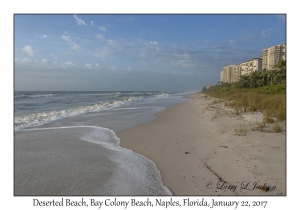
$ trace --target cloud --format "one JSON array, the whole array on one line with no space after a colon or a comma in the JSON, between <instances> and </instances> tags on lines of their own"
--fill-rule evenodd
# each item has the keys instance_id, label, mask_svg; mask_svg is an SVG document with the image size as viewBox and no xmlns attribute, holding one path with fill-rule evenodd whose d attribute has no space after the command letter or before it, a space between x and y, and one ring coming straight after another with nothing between
<instances>
[{"instance_id":1,"label":"cloud","mask_svg":"<svg viewBox=\"0 0 300 210\"><path fill-rule=\"evenodd\" d=\"M197 56L196 56L183 51L179 51L179 49L176 53L176 51L171 53L166 53L156 56L155 57L155 62L158 63L169 66L173 66L190 67L196 67L198 64L199 57L197 61Z\"/></svg>"},{"instance_id":2,"label":"cloud","mask_svg":"<svg viewBox=\"0 0 300 210\"><path fill-rule=\"evenodd\" d=\"M146 58L145 53L144 51L142 52L138 55L142 58Z\"/></svg>"},{"instance_id":3,"label":"cloud","mask_svg":"<svg viewBox=\"0 0 300 210\"><path fill-rule=\"evenodd\" d=\"M76 67L77 66L76 63L71 62L73 61L69 61L61 64L63 68Z\"/></svg>"},{"instance_id":4,"label":"cloud","mask_svg":"<svg viewBox=\"0 0 300 210\"><path fill-rule=\"evenodd\" d=\"M286 22L286 15L277 15L277 16L281 21Z\"/></svg>"},{"instance_id":5,"label":"cloud","mask_svg":"<svg viewBox=\"0 0 300 210\"><path fill-rule=\"evenodd\" d=\"M32 46L28 45L26 45L22 50L29 54L29 55L33 56L33 53Z\"/></svg>"},{"instance_id":6,"label":"cloud","mask_svg":"<svg viewBox=\"0 0 300 210\"><path fill-rule=\"evenodd\" d=\"M92 21L90 22L91 26L94 26L94 21Z\"/></svg>"},{"instance_id":7,"label":"cloud","mask_svg":"<svg viewBox=\"0 0 300 210\"><path fill-rule=\"evenodd\" d=\"M68 36L62 35L62 39L67 40L65 41L71 42L70 36Z\"/></svg>"},{"instance_id":8,"label":"cloud","mask_svg":"<svg viewBox=\"0 0 300 210\"><path fill-rule=\"evenodd\" d=\"M78 25L83 25L87 26L87 24L76 15L73 15L73 16L75 20Z\"/></svg>"},{"instance_id":9,"label":"cloud","mask_svg":"<svg viewBox=\"0 0 300 210\"><path fill-rule=\"evenodd\" d=\"M49 36L45 34L41 35L34 34L36 37L41 38L47 38Z\"/></svg>"},{"instance_id":10,"label":"cloud","mask_svg":"<svg viewBox=\"0 0 300 210\"><path fill-rule=\"evenodd\" d=\"M103 69L108 67L105 67L105 66L98 63L97 63L94 65L94 69Z\"/></svg>"},{"instance_id":11,"label":"cloud","mask_svg":"<svg viewBox=\"0 0 300 210\"><path fill-rule=\"evenodd\" d=\"M52 64L53 67L58 64L56 61L53 61Z\"/></svg>"},{"instance_id":12,"label":"cloud","mask_svg":"<svg viewBox=\"0 0 300 210\"><path fill-rule=\"evenodd\" d=\"M103 58L112 57L116 55L130 57L129 59L136 61L144 65L157 64L165 66L174 67L196 68L202 65L207 56L205 58L206 53L199 50L185 50L178 46L174 45L161 45L156 41L143 41L138 40L135 42L127 42L124 40L118 40L118 41L106 39L108 45L97 49L94 54L95 56ZM104 36L97 35L99 39L104 39ZM227 42L230 44L234 44L233 40Z\"/></svg>"},{"instance_id":13,"label":"cloud","mask_svg":"<svg viewBox=\"0 0 300 210\"><path fill-rule=\"evenodd\" d=\"M72 46L71 49L78 50L82 49L81 48L81 46L74 42L72 42L71 45Z\"/></svg>"},{"instance_id":14,"label":"cloud","mask_svg":"<svg viewBox=\"0 0 300 210\"><path fill-rule=\"evenodd\" d=\"M271 28L269 28L267 29L262 31L261 36L265 38L265 37L269 37L271 33L272 31L272 33L277 31Z\"/></svg>"},{"instance_id":15,"label":"cloud","mask_svg":"<svg viewBox=\"0 0 300 210\"><path fill-rule=\"evenodd\" d=\"M148 65L148 63L146 61L142 60L140 60L140 64L141 63L144 65Z\"/></svg>"},{"instance_id":16,"label":"cloud","mask_svg":"<svg viewBox=\"0 0 300 210\"><path fill-rule=\"evenodd\" d=\"M15 58L15 62L22 63L27 63L30 61L26 58L21 59L19 58Z\"/></svg>"},{"instance_id":17,"label":"cloud","mask_svg":"<svg viewBox=\"0 0 300 210\"><path fill-rule=\"evenodd\" d=\"M98 28L103 31L106 32L106 27L102 26L99 26Z\"/></svg>"},{"instance_id":18,"label":"cloud","mask_svg":"<svg viewBox=\"0 0 300 210\"><path fill-rule=\"evenodd\" d=\"M262 35L263 37L267 37L271 34L269 33L265 30L262 31Z\"/></svg>"},{"instance_id":19,"label":"cloud","mask_svg":"<svg viewBox=\"0 0 300 210\"><path fill-rule=\"evenodd\" d=\"M78 65L74 62L70 61L64 62L50 61L46 59L42 59L42 62L40 62L36 61L35 64L36 62L36 67L40 68L39 67L39 64L43 63L43 68L45 68L45 67L53 69L53 68L58 69L68 69L78 67Z\"/></svg>"},{"instance_id":20,"label":"cloud","mask_svg":"<svg viewBox=\"0 0 300 210\"><path fill-rule=\"evenodd\" d=\"M72 46L71 49L78 50L82 49L81 46L71 40L70 36L68 36L62 35L62 39L64 39L66 41Z\"/></svg>"},{"instance_id":21,"label":"cloud","mask_svg":"<svg viewBox=\"0 0 300 210\"><path fill-rule=\"evenodd\" d=\"M76 63L74 63L70 61L69 61L64 64L69 65L77 66L76 65Z\"/></svg>"},{"instance_id":22,"label":"cloud","mask_svg":"<svg viewBox=\"0 0 300 210\"><path fill-rule=\"evenodd\" d=\"M86 63L85 66L90 69L91 69L93 65L88 63Z\"/></svg>"},{"instance_id":23,"label":"cloud","mask_svg":"<svg viewBox=\"0 0 300 210\"><path fill-rule=\"evenodd\" d=\"M107 44L113 46L115 43L116 42L110 39L108 41L107 39Z\"/></svg>"},{"instance_id":24,"label":"cloud","mask_svg":"<svg viewBox=\"0 0 300 210\"><path fill-rule=\"evenodd\" d=\"M152 49L159 50L158 46L158 42L156 41L151 41L149 42L145 42L145 47L148 49Z\"/></svg>"},{"instance_id":25,"label":"cloud","mask_svg":"<svg viewBox=\"0 0 300 210\"><path fill-rule=\"evenodd\" d=\"M114 52L112 49L104 46L104 47L101 48L96 50L95 55L95 56L104 58L110 56L112 56Z\"/></svg>"},{"instance_id":26,"label":"cloud","mask_svg":"<svg viewBox=\"0 0 300 210\"><path fill-rule=\"evenodd\" d=\"M103 40L105 40L105 37L104 36L100 34L96 34L96 38Z\"/></svg>"}]
</instances>

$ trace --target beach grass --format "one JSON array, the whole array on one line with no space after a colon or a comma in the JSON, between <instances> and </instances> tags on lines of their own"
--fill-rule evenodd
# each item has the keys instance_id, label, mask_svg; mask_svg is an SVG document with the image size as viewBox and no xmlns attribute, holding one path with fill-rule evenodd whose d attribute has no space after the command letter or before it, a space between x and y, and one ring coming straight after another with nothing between
<instances>
[{"instance_id":1,"label":"beach grass","mask_svg":"<svg viewBox=\"0 0 300 210\"><path fill-rule=\"evenodd\" d=\"M247 132L247 127L244 125L236 125L238 126L234 128L234 134L240 136L246 136Z\"/></svg>"},{"instance_id":2,"label":"beach grass","mask_svg":"<svg viewBox=\"0 0 300 210\"><path fill-rule=\"evenodd\" d=\"M227 104L231 107L235 108L235 110L240 110L243 112L251 111L250 112L258 111L262 112L264 117L263 119L265 123L273 123L277 121L281 121L286 120L286 94L268 94L262 93L255 91L245 91L241 90L229 91L222 91L214 90L212 91L205 91L204 93L210 96L214 97L228 101Z\"/></svg>"}]
</instances>

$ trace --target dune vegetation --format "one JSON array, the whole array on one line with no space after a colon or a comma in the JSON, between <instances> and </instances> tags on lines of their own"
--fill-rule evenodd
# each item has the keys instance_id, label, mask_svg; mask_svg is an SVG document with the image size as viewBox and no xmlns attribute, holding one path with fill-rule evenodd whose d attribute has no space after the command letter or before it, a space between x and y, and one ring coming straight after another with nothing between
<instances>
[{"instance_id":1,"label":"dune vegetation","mask_svg":"<svg viewBox=\"0 0 300 210\"><path fill-rule=\"evenodd\" d=\"M218 98L225 100L228 105L238 110L251 111L251 112L258 111L262 112L264 116L264 123L271 123L286 120L286 62L282 60L271 70L264 69L264 70L260 72L253 72L248 75L244 75L240 76L240 80L236 82L232 83L220 83L207 89L204 86L202 93Z\"/></svg>"}]
</instances>

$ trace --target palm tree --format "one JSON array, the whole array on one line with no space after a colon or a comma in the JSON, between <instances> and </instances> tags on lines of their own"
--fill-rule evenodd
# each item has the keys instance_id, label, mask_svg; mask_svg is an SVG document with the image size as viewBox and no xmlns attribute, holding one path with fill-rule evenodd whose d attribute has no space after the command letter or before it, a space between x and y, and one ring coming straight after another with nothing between
<instances>
[{"instance_id":1,"label":"palm tree","mask_svg":"<svg viewBox=\"0 0 300 210\"><path fill-rule=\"evenodd\" d=\"M267 73L267 85L271 85L270 84L272 85L273 83L273 79L275 75L275 71L273 70L269 70Z\"/></svg>"},{"instance_id":2,"label":"palm tree","mask_svg":"<svg viewBox=\"0 0 300 210\"><path fill-rule=\"evenodd\" d=\"M281 74L278 74L274 76L274 83L276 84L280 84L281 82Z\"/></svg>"},{"instance_id":3,"label":"palm tree","mask_svg":"<svg viewBox=\"0 0 300 210\"><path fill-rule=\"evenodd\" d=\"M257 82L258 87L263 87L263 79L258 79Z\"/></svg>"},{"instance_id":4,"label":"palm tree","mask_svg":"<svg viewBox=\"0 0 300 210\"><path fill-rule=\"evenodd\" d=\"M256 81L257 87L261 87L265 84L262 83L264 82L263 77L263 73L260 71L258 71L257 74L257 80Z\"/></svg>"},{"instance_id":5,"label":"palm tree","mask_svg":"<svg viewBox=\"0 0 300 210\"><path fill-rule=\"evenodd\" d=\"M278 70L282 72L282 74L285 74L286 72L286 61L284 60L280 60L276 65L275 67L279 69Z\"/></svg>"},{"instance_id":6,"label":"palm tree","mask_svg":"<svg viewBox=\"0 0 300 210\"><path fill-rule=\"evenodd\" d=\"M249 76L249 82L250 88L255 88L256 86L256 82L257 76L256 72L252 72Z\"/></svg>"},{"instance_id":7,"label":"palm tree","mask_svg":"<svg viewBox=\"0 0 300 210\"><path fill-rule=\"evenodd\" d=\"M263 84L261 85L265 86L267 82L267 77L266 79L267 74L267 70L265 67L262 72Z\"/></svg>"},{"instance_id":8,"label":"palm tree","mask_svg":"<svg viewBox=\"0 0 300 210\"><path fill-rule=\"evenodd\" d=\"M247 75L242 75L240 76L240 80L238 86L238 87L243 88L249 88L250 87L249 82L249 76Z\"/></svg>"}]
</instances>

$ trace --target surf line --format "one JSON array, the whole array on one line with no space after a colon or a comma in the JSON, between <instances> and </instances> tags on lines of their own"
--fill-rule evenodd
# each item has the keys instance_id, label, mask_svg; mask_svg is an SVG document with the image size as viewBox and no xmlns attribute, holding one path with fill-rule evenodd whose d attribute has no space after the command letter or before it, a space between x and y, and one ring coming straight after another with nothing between
<instances>
[{"instance_id":1,"label":"surf line","mask_svg":"<svg viewBox=\"0 0 300 210\"><path fill-rule=\"evenodd\" d=\"M40 128L35 128L25 129L21 131L32 131L45 130L60 129L75 128L97 128L104 129L108 131L113 131L107 128L96 126L63 126L61 127L56 127Z\"/></svg>"}]
</instances>

